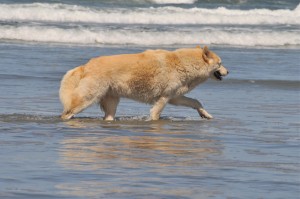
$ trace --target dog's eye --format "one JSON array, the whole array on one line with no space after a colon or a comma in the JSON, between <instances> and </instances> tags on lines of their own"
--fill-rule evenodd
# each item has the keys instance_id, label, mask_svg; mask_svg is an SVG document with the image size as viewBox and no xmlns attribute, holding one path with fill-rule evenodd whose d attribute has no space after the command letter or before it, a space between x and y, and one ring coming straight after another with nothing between
<instances>
[{"instance_id":1,"label":"dog's eye","mask_svg":"<svg viewBox=\"0 0 300 199\"><path fill-rule=\"evenodd\" d=\"M221 61L219 64L218 62L218 64L219 69L222 65Z\"/></svg>"}]
</instances>

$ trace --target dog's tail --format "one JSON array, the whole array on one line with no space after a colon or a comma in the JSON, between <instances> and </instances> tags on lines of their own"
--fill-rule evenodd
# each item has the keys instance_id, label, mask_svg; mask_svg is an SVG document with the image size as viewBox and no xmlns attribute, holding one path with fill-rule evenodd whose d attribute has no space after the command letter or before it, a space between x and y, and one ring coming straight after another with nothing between
<instances>
[{"instance_id":1,"label":"dog's tail","mask_svg":"<svg viewBox=\"0 0 300 199\"><path fill-rule=\"evenodd\" d=\"M68 71L64 76L61 82L59 93L60 100L64 108L64 110L63 115L68 110L71 108L72 98L74 91L79 84L80 81L83 75L84 70L84 66L80 66Z\"/></svg>"}]
</instances>

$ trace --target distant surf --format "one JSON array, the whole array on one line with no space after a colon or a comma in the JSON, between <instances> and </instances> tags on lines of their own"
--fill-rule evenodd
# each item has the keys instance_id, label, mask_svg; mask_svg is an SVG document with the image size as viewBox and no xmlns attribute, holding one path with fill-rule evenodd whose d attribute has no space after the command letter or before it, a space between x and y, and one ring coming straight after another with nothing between
<instances>
[{"instance_id":1,"label":"distant surf","mask_svg":"<svg viewBox=\"0 0 300 199\"><path fill-rule=\"evenodd\" d=\"M0 4L0 21L37 21L60 22L103 23L130 24L218 24L222 25L226 24L241 25L258 25L267 24L271 25L278 24L300 25L300 4L294 10L284 9L275 10L265 9L238 10L221 7L215 9L201 8L185 8L168 6L162 7L138 8L94 8L75 5L61 4L37 3L33 3L31 4Z\"/></svg>"},{"instance_id":2,"label":"distant surf","mask_svg":"<svg viewBox=\"0 0 300 199\"><path fill-rule=\"evenodd\" d=\"M30 4L0 4L0 41L10 40L25 42L44 42L48 43L77 44L97 45L101 44L114 45L147 45L202 44L229 45L238 46L269 46L273 47L284 46L296 46L300 45L299 29L300 23L300 4L294 9L279 9L275 10L267 9L251 9L247 10L237 9L230 9L222 7L216 8L198 8L200 7L189 8L170 6L163 6L146 8L142 7L103 8L99 7L87 7L79 5L40 3L32 3ZM189 2L193 3L195 1L177 1L173 0L173 2ZM154 0L158 4L166 1Z\"/></svg>"},{"instance_id":3,"label":"distant surf","mask_svg":"<svg viewBox=\"0 0 300 199\"><path fill-rule=\"evenodd\" d=\"M299 33L283 30L275 31L248 29L234 29L226 30L218 28L209 27L203 30L188 31L180 30L161 30L159 31L155 29L139 30L124 28L109 30L109 26L107 29L98 29L90 27L78 26L71 28L64 28L38 25L36 26L15 26L5 26L0 27L0 40L14 40L34 42L84 44L95 44L126 45L130 44L139 45L161 45L184 44L207 44L224 45L247 46L277 46L300 45Z\"/></svg>"}]
</instances>

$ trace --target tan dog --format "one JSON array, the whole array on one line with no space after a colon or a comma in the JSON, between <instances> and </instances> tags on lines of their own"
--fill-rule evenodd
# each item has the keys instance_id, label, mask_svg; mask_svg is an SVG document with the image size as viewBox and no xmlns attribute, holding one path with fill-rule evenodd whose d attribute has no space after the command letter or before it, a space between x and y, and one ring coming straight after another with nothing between
<instances>
[{"instance_id":1,"label":"tan dog","mask_svg":"<svg viewBox=\"0 0 300 199\"><path fill-rule=\"evenodd\" d=\"M227 70L221 63L221 59L216 54L209 50L206 46L202 50L199 46L191 49L179 49L174 51L158 50L148 50L144 52L136 54L128 54L98 57L92 59L84 65L75 68L67 72L62 80L60 90L60 99L64 107L62 115L62 119L69 119L86 108L94 103L100 103L101 108L105 113L104 120L114 120L117 106L121 97L128 98L142 102L153 104L153 108L150 111L150 120L158 120L163 109L167 103L189 107L196 109L201 117L211 119L211 115L207 113L198 100L185 97L184 95L201 83L210 77L215 79L222 80L222 76L229 74Z\"/></svg>"}]
</instances>

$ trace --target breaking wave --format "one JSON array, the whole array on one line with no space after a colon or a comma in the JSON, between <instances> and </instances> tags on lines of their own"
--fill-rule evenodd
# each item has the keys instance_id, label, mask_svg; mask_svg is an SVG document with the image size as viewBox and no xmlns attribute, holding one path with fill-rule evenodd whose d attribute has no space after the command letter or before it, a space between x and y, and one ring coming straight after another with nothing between
<instances>
[{"instance_id":1,"label":"breaking wave","mask_svg":"<svg viewBox=\"0 0 300 199\"><path fill-rule=\"evenodd\" d=\"M0 4L0 20L9 21L17 21L21 20L26 21L41 21L64 22L112 23L125 24L236 24L250 25L267 24L300 24L300 6L299 6L293 10L284 9L278 10L260 9L244 10L233 10L222 7L214 9L200 8L190 8L188 9L176 7L140 8L108 8L104 9L98 8L92 8L75 5L36 3L31 4Z\"/></svg>"},{"instance_id":2,"label":"breaking wave","mask_svg":"<svg viewBox=\"0 0 300 199\"><path fill-rule=\"evenodd\" d=\"M214 9L202 8L186 8L170 6L143 8L132 7L114 8L86 7L77 5L61 4L33 3L31 4L0 4L0 40L13 40L27 42L35 42L80 44L95 45L99 44L118 45L124 45L128 44L139 45L161 45L184 44L209 44L243 46L281 46L300 45L299 29L300 23L300 4L294 10L284 9L277 10L263 9L237 10L229 9L222 7ZM158 3L190 3L196 2L193 0L150 0Z\"/></svg>"},{"instance_id":3,"label":"breaking wave","mask_svg":"<svg viewBox=\"0 0 300 199\"><path fill-rule=\"evenodd\" d=\"M166 31L156 31L156 29L144 31L128 29L121 29L109 30L99 29L101 30L80 27L71 29L55 27L51 27L33 26L35 27L25 26L18 27L10 26L6 26L4 27L0 27L0 39L5 40L15 40L35 42L49 42L60 43L83 44L107 44L112 45L119 44L124 45L128 44L141 45L161 45L184 44L208 44L225 45L248 46L272 46L295 45L300 45L299 33L295 32L281 31L274 32L270 31L250 30L246 30L242 31L238 30L220 30L214 29L200 30L195 32L187 31L174 31L170 30Z\"/></svg>"}]
</instances>

